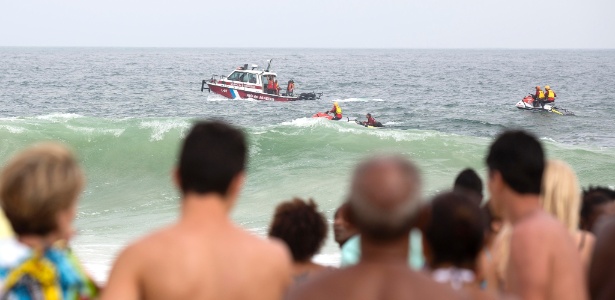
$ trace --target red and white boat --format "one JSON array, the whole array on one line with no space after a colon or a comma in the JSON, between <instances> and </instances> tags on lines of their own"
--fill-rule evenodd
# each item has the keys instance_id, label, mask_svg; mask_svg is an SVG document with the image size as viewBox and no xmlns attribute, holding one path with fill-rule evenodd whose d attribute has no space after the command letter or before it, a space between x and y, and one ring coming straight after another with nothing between
<instances>
[{"instance_id":1,"label":"red and white boat","mask_svg":"<svg viewBox=\"0 0 615 300\"><path fill-rule=\"evenodd\" d=\"M202 81L201 91L208 90L211 92L218 94L230 99L252 99L270 101L284 101L311 100L320 99L321 93L286 94L286 83L279 83L280 87L279 93L266 89L270 80L277 80L277 74L269 70L271 63L271 59L266 70L258 70L256 65L252 65L251 69L248 69L248 64L238 68L229 75L225 76L212 75L211 79Z\"/></svg>"}]
</instances>

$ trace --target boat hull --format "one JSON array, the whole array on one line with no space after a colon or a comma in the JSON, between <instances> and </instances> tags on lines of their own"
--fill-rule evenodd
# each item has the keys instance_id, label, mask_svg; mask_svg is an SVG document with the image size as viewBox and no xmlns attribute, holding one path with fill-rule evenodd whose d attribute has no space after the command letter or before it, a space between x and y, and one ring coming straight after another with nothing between
<instances>
[{"instance_id":1,"label":"boat hull","mask_svg":"<svg viewBox=\"0 0 615 300\"><path fill-rule=\"evenodd\" d=\"M297 97L274 95L261 92L250 91L245 89L212 83L207 83L210 91L217 94L221 95L229 99L252 99L266 101L279 101L283 102L290 101L295 101L299 99Z\"/></svg>"}]
</instances>

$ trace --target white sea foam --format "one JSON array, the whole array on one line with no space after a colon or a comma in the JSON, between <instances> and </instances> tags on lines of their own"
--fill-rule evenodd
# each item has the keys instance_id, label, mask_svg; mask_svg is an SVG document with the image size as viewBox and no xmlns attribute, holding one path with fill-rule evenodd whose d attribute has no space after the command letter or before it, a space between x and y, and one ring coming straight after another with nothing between
<instances>
[{"instance_id":1,"label":"white sea foam","mask_svg":"<svg viewBox=\"0 0 615 300\"><path fill-rule=\"evenodd\" d=\"M376 136L382 139L392 139L399 142L402 141L408 141L423 140L435 137L452 137L456 136L455 134L443 133L435 131L417 130L409 130L391 129L383 128L379 129L375 128L366 128L362 126L359 126L352 122L347 122L343 120L337 121L331 121L324 118L299 118L288 122L284 122L280 125L304 128L311 128L315 127L330 128L334 129L342 133L362 134L367 135ZM268 131L272 132L273 130Z\"/></svg>"},{"instance_id":2,"label":"white sea foam","mask_svg":"<svg viewBox=\"0 0 615 300\"><path fill-rule=\"evenodd\" d=\"M163 139L165 134L172 130L177 129L181 129L181 135L183 136L185 131L190 125L190 123L184 120L149 120L147 121L142 121L139 126L140 128L147 129L152 129L152 133L150 137L150 141L159 141Z\"/></svg>"},{"instance_id":3,"label":"white sea foam","mask_svg":"<svg viewBox=\"0 0 615 300\"><path fill-rule=\"evenodd\" d=\"M76 132L82 133L90 136L96 134L107 135L111 135L117 137L121 136L125 130L126 129L106 129L87 127L76 126L70 125L66 125L66 128L70 129Z\"/></svg>"},{"instance_id":4,"label":"white sea foam","mask_svg":"<svg viewBox=\"0 0 615 300\"><path fill-rule=\"evenodd\" d=\"M555 139L547 137L543 137L539 139L541 140L553 143L558 143Z\"/></svg>"},{"instance_id":5,"label":"white sea foam","mask_svg":"<svg viewBox=\"0 0 615 300\"><path fill-rule=\"evenodd\" d=\"M312 127L316 126L320 124L324 124L329 122L330 121L324 118L299 118L293 120L289 122L282 122L281 125L300 127Z\"/></svg>"},{"instance_id":6,"label":"white sea foam","mask_svg":"<svg viewBox=\"0 0 615 300\"><path fill-rule=\"evenodd\" d=\"M38 116L37 115L36 119L52 121L53 122L67 122L67 121L79 118L83 118L84 116L78 114L70 113L54 113L46 115Z\"/></svg>"},{"instance_id":7,"label":"white sea foam","mask_svg":"<svg viewBox=\"0 0 615 300\"><path fill-rule=\"evenodd\" d=\"M3 117L1 118L0 119L2 121L18 121L23 120L23 118L17 117Z\"/></svg>"},{"instance_id":8,"label":"white sea foam","mask_svg":"<svg viewBox=\"0 0 615 300\"><path fill-rule=\"evenodd\" d=\"M5 129L9 132L11 133L18 134L25 132L27 129L22 127L9 125L0 125L0 128Z\"/></svg>"},{"instance_id":9,"label":"white sea foam","mask_svg":"<svg viewBox=\"0 0 615 300\"><path fill-rule=\"evenodd\" d=\"M377 99L359 98L346 98L348 99L343 99L331 100L334 102L338 102L342 103L349 102L382 102L385 100L381 99Z\"/></svg>"}]
</instances>

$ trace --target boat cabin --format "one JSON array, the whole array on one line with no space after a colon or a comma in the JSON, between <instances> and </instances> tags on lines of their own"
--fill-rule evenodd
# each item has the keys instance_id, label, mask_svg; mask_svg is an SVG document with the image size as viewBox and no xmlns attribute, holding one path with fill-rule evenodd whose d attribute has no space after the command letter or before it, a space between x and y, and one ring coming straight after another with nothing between
<instances>
[{"instance_id":1,"label":"boat cabin","mask_svg":"<svg viewBox=\"0 0 615 300\"><path fill-rule=\"evenodd\" d=\"M255 64L251 70L247 70L247 65L244 66L237 69L225 78L223 76L220 80L219 83L255 91L263 92L267 93L268 91L267 86L270 80L276 80L277 76L275 73L261 70L256 70L256 66ZM281 85L280 83L277 84Z\"/></svg>"}]
</instances>

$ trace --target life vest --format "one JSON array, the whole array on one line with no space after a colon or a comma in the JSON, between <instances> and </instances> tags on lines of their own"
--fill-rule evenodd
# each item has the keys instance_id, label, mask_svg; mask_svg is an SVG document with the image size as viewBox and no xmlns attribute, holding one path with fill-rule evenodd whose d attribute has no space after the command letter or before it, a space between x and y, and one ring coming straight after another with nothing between
<instances>
[{"instance_id":1,"label":"life vest","mask_svg":"<svg viewBox=\"0 0 615 300\"><path fill-rule=\"evenodd\" d=\"M545 95L543 91L541 90L539 90L536 96L537 96L538 99L544 99L545 97Z\"/></svg>"},{"instance_id":2,"label":"life vest","mask_svg":"<svg viewBox=\"0 0 615 300\"><path fill-rule=\"evenodd\" d=\"M288 84L287 90L289 91L293 91L294 89L294 85L292 82Z\"/></svg>"},{"instance_id":3,"label":"life vest","mask_svg":"<svg viewBox=\"0 0 615 300\"><path fill-rule=\"evenodd\" d=\"M340 106L338 105L334 105L335 107L335 114L338 115L342 115L342 110Z\"/></svg>"},{"instance_id":4,"label":"life vest","mask_svg":"<svg viewBox=\"0 0 615 300\"><path fill-rule=\"evenodd\" d=\"M268 83L267 88L271 90L274 89L274 83L271 79Z\"/></svg>"},{"instance_id":5,"label":"life vest","mask_svg":"<svg viewBox=\"0 0 615 300\"><path fill-rule=\"evenodd\" d=\"M552 90L548 90L547 92L547 96L548 100L554 100L555 96L555 94Z\"/></svg>"}]
</instances>

